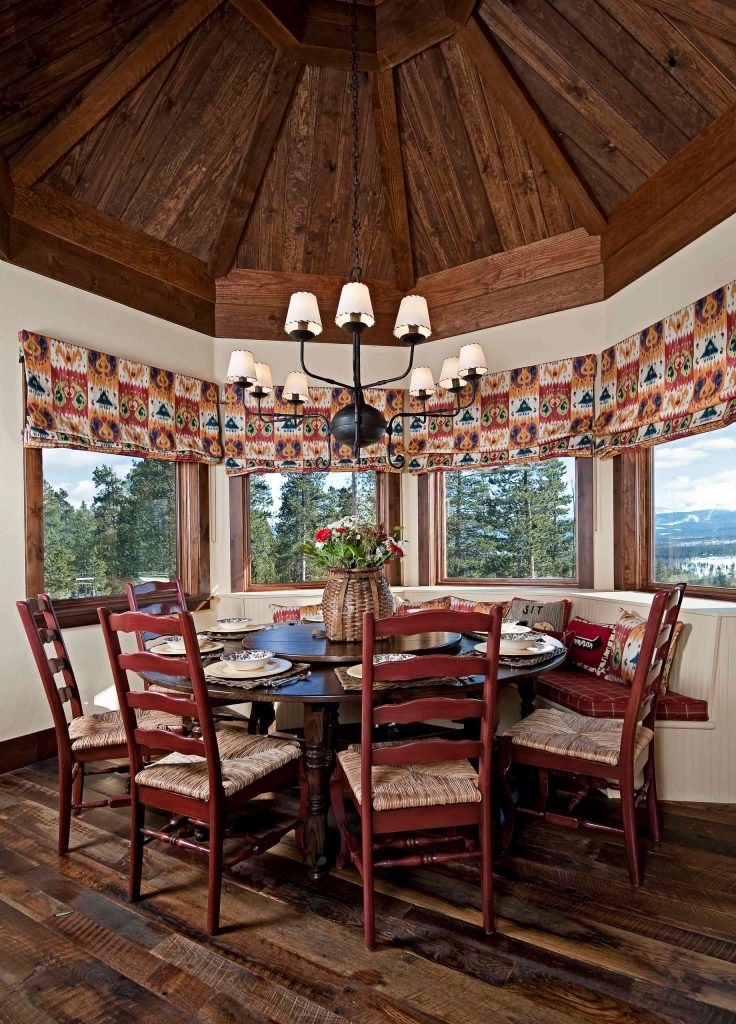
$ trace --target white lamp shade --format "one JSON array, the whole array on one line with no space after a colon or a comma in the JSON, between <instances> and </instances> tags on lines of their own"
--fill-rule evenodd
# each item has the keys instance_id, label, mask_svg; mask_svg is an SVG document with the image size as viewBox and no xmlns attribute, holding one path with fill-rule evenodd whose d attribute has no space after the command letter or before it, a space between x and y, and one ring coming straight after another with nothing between
<instances>
[{"instance_id":1,"label":"white lamp shade","mask_svg":"<svg viewBox=\"0 0 736 1024\"><path fill-rule=\"evenodd\" d=\"M307 323L307 329L316 336L322 332L322 325L316 296L309 292L296 292L291 295L285 323L286 334L298 329L300 323Z\"/></svg>"},{"instance_id":2,"label":"white lamp shade","mask_svg":"<svg viewBox=\"0 0 736 1024\"><path fill-rule=\"evenodd\" d=\"M459 363L459 357L448 357L443 362L439 380L440 386L446 389L454 386L459 377L458 369Z\"/></svg>"},{"instance_id":3,"label":"white lamp shade","mask_svg":"<svg viewBox=\"0 0 736 1024\"><path fill-rule=\"evenodd\" d=\"M476 374L485 374L487 371L487 361L481 345L477 344L469 344L461 347L459 356L458 367L458 373L461 378Z\"/></svg>"},{"instance_id":4,"label":"white lamp shade","mask_svg":"<svg viewBox=\"0 0 736 1024\"><path fill-rule=\"evenodd\" d=\"M423 296L415 295L410 295L402 298L393 332L395 337L401 338L410 333L420 333L425 339L431 335L431 328L427 302Z\"/></svg>"},{"instance_id":5,"label":"white lamp shade","mask_svg":"<svg viewBox=\"0 0 736 1024\"><path fill-rule=\"evenodd\" d=\"M309 394L307 376L302 372L290 372L287 376L285 384L282 391L282 397L285 402L298 402L305 403L309 401Z\"/></svg>"},{"instance_id":6,"label":"white lamp shade","mask_svg":"<svg viewBox=\"0 0 736 1024\"><path fill-rule=\"evenodd\" d=\"M250 351L236 350L231 353L226 376L226 380L230 382L245 380L251 383L255 381L256 377L256 369L253 355Z\"/></svg>"},{"instance_id":7,"label":"white lamp shade","mask_svg":"<svg viewBox=\"0 0 736 1024\"><path fill-rule=\"evenodd\" d=\"M335 319L336 324L341 327L352 319L353 315L357 315L360 321L370 327L375 323L375 319L368 287L364 284L356 282L349 282L343 286Z\"/></svg>"},{"instance_id":8,"label":"white lamp shade","mask_svg":"<svg viewBox=\"0 0 736 1024\"><path fill-rule=\"evenodd\" d=\"M259 387L269 392L273 390L272 376L270 364L260 362L256 364L256 382Z\"/></svg>"},{"instance_id":9,"label":"white lamp shade","mask_svg":"<svg viewBox=\"0 0 736 1024\"><path fill-rule=\"evenodd\" d=\"M415 397L421 396L423 394L434 394L436 390L434 380L432 374L431 369L427 367L417 367L412 370L409 388L410 394Z\"/></svg>"}]
</instances>

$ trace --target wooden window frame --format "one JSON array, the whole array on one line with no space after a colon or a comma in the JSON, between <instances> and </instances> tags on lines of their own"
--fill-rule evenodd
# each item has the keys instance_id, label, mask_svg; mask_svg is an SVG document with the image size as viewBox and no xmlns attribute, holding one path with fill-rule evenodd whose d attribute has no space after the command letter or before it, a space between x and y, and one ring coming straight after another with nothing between
<instances>
[{"instance_id":1,"label":"wooden window frame","mask_svg":"<svg viewBox=\"0 0 736 1024\"><path fill-rule=\"evenodd\" d=\"M444 519L445 515L444 486L444 473L422 474L419 478L419 585L487 586L502 587L569 588L588 589L593 588L594 483L593 458L575 457L575 578L462 578L446 576L443 570L446 564Z\"/></svg>"},{"instance_id":2,"label":"wooden window frame","mask_svg":"<svg viewBox=\"0 0 736 1024\"><path fill-rule=\"evenodd\" d=\"M176 484L177 534L177 561L178 571L190 610L198 610L209 606L210 590L209 466L197 463L177 462ZM25 574L26 596L31 597L44 591L43 456L43 448L25 448L24 453L25 530ZM54 604L61 626L68 627L98 624L97 608L104 607L114 611L128 610L125 595L55 600Z\"/></svg>"},{"instance_id":3,"label":"wooden window frame","mask_svg":"<svg viewBox=\"0 0 736 1024\"><path fill-rule=\"evenodd\" d=\"M251 582L251 561L248 522L250 490L250 474L229 477L230 547L231 587L232 592L250 592L303 591L323 588L326 581L320 580L282 584L260 584ZM378 521L386 524L389 531L401 523L401 486L399 474L376 472L377 503ZM387 564L387 577L391 585L399 585L401 580L401 567L398 559Z\"/></svg>"},{"instance_id":4,"label":"wooden window frame","mask_svg":"<svg viewBox=\"0 0 736 1024\"><path fill-rule=\"evenodd\" d=\"M616 590L630 590L654 593L669 586L653 581L653 447L625 450L614 457L614 585ZM736 602L736 590L728 588L701 586L687 583L688 596Z\"/></svg>"}]
</instances>

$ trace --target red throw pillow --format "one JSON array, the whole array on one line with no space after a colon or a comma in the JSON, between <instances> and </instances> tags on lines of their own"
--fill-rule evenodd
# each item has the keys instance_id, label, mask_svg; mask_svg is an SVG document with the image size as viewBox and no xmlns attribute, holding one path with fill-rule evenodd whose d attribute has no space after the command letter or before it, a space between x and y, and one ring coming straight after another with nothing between
<instances>
[{"instance_id":1,"label":"red throw pillow","mask_svg":"<svg viewBox=\"0 0 736 1024\"><path fill-rule=\"evenodd\" d=\"M568 649L568 663L594 675L603 677L605 671L613 638L614 624L600 624L581 618L574 618L570 622L565 633L565 642Z\"/></svg>"}]
</instances>

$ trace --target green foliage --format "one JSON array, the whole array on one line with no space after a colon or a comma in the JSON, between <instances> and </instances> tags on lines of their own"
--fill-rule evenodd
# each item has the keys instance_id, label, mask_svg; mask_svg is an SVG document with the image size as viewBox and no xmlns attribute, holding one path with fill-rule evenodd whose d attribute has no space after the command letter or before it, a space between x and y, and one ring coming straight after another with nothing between
<instances>
[{"instance_id":1,"label":"green foliage","mask_svg":"<svg viewBox=\"0 0 736 1024\"><path fill-rule=\"evenodd\" d=\"M564 463L560 460L550 460L485 471L464 470L445 473L446 512L446 534L445 539L447 576L457 578L574 578L575 568L574 502L567 485Z\"/></svg>"},{"instance_id":2,"label":"green foliage","mask_svg":"<svg viewBox=\"0 0 736 1024\"><path fill-rule=\"evenodd\" d=\"M346 516L330 524L323 526L315 532L314 540L302 545L302 551L311 561L325 569L354 569L377 568L398 557L404 557L400 539L401 527L395 527L390 536L381 525L352 516Z\"/></svg>"},{"instance_id":3,"label":"green foliage","mask_svg":"<svg viewBox=\"0 0 736 1024\"><path fill-rule=\"evenodd\" d=\"M280 488L275 494L264 475L251 475L249 482L250 498L249 514L251 559L251 578L254 583L284 584L323 579L325 571L308 558L302 550L321 526L352 513L354 507L361 518L375 518L375 475L371 472L352 473L349 487L334 487L336 476L328 473L284 474L279 478Z\"/></svg>"},{"instance_id":4,"label":"green foliage","mask_svg":"<svg viewBox=\"0 0 736 1024\"><path fill-rule=\"evenodd\" d=\"M95 491L91 506L84 502L76 509L68 500L68 494L63 488L55 489L44 480L44 559L45 587L54 599L122 593L125 581L138 582L147 578L175 578L177 568L175 463L153 460L136 460L125 477L121 479L109 465L97 466L92 473Z\"/></svg>"}]
</instances>

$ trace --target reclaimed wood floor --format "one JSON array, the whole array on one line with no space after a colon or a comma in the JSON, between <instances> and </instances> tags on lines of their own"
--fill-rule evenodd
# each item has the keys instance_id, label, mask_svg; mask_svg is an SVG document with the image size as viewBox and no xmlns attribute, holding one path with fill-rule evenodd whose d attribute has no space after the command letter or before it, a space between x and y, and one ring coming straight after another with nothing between
<instances>
[{"instance_id":1,"label":"reclaimed wood floor","mask_svg":"<svg viewBox=\"0 0 736 1024\"><path fill-rule=\"evenodd\" d=\"M736 1021L736 807L665 805L665 843L647 849L645 887L637 894L629 888L622 845L615 836L573 833L527 821L510 855L498 861L498 934L486 942L481 934L476 868L452 866L387 875L377 902L379 949L369 954L362 946L360 889L352 872L335 873L319 884L309 881L290 840L226 878L223 894L224 933L213 940L204 936L206 877L203 863L155 843L145 849L144 890L150 897L134 907L126 903L127 810L92 810L73 822L71 855L57 858L54 761L0 776L0 1022L7 1024L174 1022L310 1024L528 1024L671 1022L710 1024ZM119 789L122 780L102 777L88 786L88 792Z\"/></svg>"}]
</instances>

